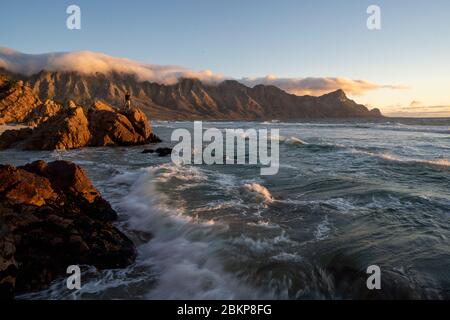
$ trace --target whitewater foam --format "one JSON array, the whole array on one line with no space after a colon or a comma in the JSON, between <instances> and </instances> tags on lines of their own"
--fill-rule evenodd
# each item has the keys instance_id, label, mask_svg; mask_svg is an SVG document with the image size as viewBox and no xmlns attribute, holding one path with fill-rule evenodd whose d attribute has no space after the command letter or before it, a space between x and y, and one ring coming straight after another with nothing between
<instances>
[{"instance_id":1,"label":"whitewater foam","mask_svg":"<svg viewBox=\"0 0 450 320\"><path fill-rule=\"evenodd\" d=\"M268 253L276 251L280 248L286 249L290 246L296 245L297 243L289 238L289 236L283 231L279 235L272 238L252 238L245 235L242 235L231 240L230 242L239 247L244 248L249 251L259 254Z\"/></svg>"},{"instance_id":2,"label":"whitewater foam","mask_svg":"<svg viewBox=\"0 0 450 320\"><path fill-rule=\"evenodd\" d=\"M377 153L360 150L354 149L352 151L355 153L365 154L366 155L379 158L383 160L388 161L403 163L416 164L428 165L442 167L450 167L450 160L446 159L431 159L433 160L422 159L408 158L402 157L388 153Z\"/></svg>"},{"instance_id":3,"label":"whitewater foam","mask_svg":"<svg viewBox=\"0 0 450 320\"><path fill-rule=\"evenodd\" d=\"M314 233L315 238L317 241L321 241L327 239L329 234L331 230L329 221L327 216L326 215L322 222L319 223Z\"/></svg>"},{"instance_id":4,"label":"whitewater foam","mask_svg":"<svg viewBox=\"0 0 450 320\"><path fill-rule=\"evenodd\" d=\"M265 202L266 202L270 203L274 201L274 199L271 194L269 190L265 187L257 183L252 183L248 184L245 184L244 187L246 190L263 198Z\"/></svg>"},{"instance_id":5,"label":"whitewater foam","mask_svg":"<svg viewBox=\"0 0 450 320\"><path fill-rule=\"evenodd\" d=\"M265 228L269 229L273 229L280 228L280 226L276 224L270 223L272 222L261 220L256 221L258 222L248 222L247 225L249 226Z\"/></svg>"},{"instance_id":6,"label":"whitewater foam","mask_svg":"<svg viewBox=\"0 0 450 320\"><path fill-rule=\"evenodd\" d=\"M304 141L299 138L293 136L289 137L281 136L281 135L276 138L272 137L269 138L272 140L278 140L280 143L294 145L308 145L308 143Z\"/></svg>"},{"instance_id":7,"label":"whitewater foam","mask_svg":"<svg viewBox=\"0 0 450 320\"><path fill-rule=\"evenodd\" d=\"M163 168L159 167L150 168L140 173L138 178L131 187L132 191L120 204L121 211L127 214L129 227L133 230L141 230L152 233L153 238L139 247L139 255L140 263L152 266L158 270L159 275L155 286L147 293L146 297L152 299L221 299L254 298L265 296L243 283L223 269L218 254L223 244L215 228L213 221L200 224L190 219L181 219L180 215L161 205L155 190L155 181L164 181L175 173L178 169L170 170L165 164Z\"/></svg>"},{"instance_id":8,"label":"whitewater foam","mask_svg":"<svg viewBox=\"0 0 450 320\"><path fill-rule=\"evenodd\" d=\"M271 259L276 261L283 262L299 262L303 261L303 259L300 255L289 253L284 252L282 253L281 253L271 257Z\"/></svg>"}]
</instances>

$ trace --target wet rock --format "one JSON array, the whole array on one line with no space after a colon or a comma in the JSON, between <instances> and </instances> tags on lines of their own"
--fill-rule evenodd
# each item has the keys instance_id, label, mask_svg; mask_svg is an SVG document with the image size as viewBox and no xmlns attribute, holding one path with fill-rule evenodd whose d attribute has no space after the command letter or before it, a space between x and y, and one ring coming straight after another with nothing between
<instances>
[{"instance_id":1,"label":"wet rock","mask_svg":"<svg viewBox=\"0 0 450 320\"><path fill-rule=\"evenodd\" d=\"M111 224L117 217L116 213L97 191L81 168L71 162L59 161L48 163L38 161L22 167L15 167L7 165L0 166L0 298L12 298L15 294L44 289L59 276L65 275L68 265L92 265L100 269L125 267L135 261L136 251L133 242Z\"/></svg>"},{"instance_id":2,"label":"wet rock","mask_svg":"<svg viewBox=\"0 0 450 320\"><path fill-rule=\"evenodd\" d=\"M171 148L167 148L168 147L164 148L157 148L156 150L152 149L146 149L141 152L144 154L150 154L157 153L159 157L164 157L170 155L171 155L173 149Z\"/></svg>"},{"instance_id":3,"label":"wet rock","mask_svg":"<svg viewBox=\"0 0 450 320\"><path fill-rule=\"evenodd\" d=\"M159 157L164 157L170 155L171 155L172 152L172 148L167 148L168 147L164 148L158 148L156 149L156 153L157 153Z\"/></svg>"}]
</instances>

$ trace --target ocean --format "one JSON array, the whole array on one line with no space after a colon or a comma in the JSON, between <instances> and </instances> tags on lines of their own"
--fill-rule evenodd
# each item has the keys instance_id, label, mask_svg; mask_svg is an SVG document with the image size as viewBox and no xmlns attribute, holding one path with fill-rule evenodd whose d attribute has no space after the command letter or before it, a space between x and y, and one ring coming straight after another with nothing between
<instances>
[{"instance_id":1,"label":"ocean","mask_svg":"<svg viewBox=\"0 0 450 320\"><path fill-rule=\"evenodd\" d=\"M450 299L450 119L390 119L375 121L245 122L203 122L204 129L215 127L222 130L229 128L278 128L280 132L280 167L277 175L261 176L259 165L174 165L169 158L141 152L150 146L107 148L88 148L70 151L28 152L9 150L0 152L0 162L20 165L39 159L50 161L60 159L72 161L82 166L96 186L119 213L118 227L132 238L138 246L137 262L126 269L100 271L86 267L82 277L82 290L68 292L64 279L56 280L47 290L18 297L25 299L362 299L371 298L400 299ZM173 130L179 128L193 129L193 122L154 122L154 131L164 142L159 146L173 146L169 138ZM366 289L367 268L372 265L380 266L382 289L373 291Z\"/></svg>"}]
</instances>

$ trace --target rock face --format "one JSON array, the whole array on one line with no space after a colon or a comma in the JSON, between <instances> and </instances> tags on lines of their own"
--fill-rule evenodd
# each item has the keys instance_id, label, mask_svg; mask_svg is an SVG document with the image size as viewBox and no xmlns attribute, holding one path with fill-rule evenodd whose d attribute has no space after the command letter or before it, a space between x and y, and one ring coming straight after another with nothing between
<instances>
[{"instance_id":1,"label":"rock face","mask_svg":"<svg viewBox=\"0 0 450 320\"><path fill-rule=\"evenodd\" d=\"M42 100L53 99L60 101L71 99L81 104L90 104L95 99L100 99L112 105L122 105L126 90L132 93L134 101L139 104L144 112L154 119L165 120L195 120L199 119L210 120L284 120L334 118L378 118L382 116L378 109L369 110L364 106L349 99L341 89L321 97L305 96L297 96L286 92L274 86L258 85L252 88L246 86L236 81L228 80L216 85L205 84L195 79L180 79L177 84L167 85L140 81L132 75L118 73L86 75L75 72L55 72L43 71L31 76L14 75L15 79L22 79Z\"/></svg>"},{"instance_id":2,"label":"rock face","mask_svg":"<svg viewBox=\"0 0 450 320\"><path fill-rule=\"evenodd\" d=\"M135 261L136 251L133 242L111 224L117 217L116 213L97 191L81 168L71 162L59 161L48 163L38 161L18 168L7 165L0 165L0 298L12 298L15 294L43 289L58 276L65 275L68 265L92 265L100 269L125 267Z\"/></svg>"},{"instance_id":3,"label":"rock face","mask_svg":"<svg viewBox=\"0 0 450 320\"><path fill-rule=\"evenodd\" d=\"M55 115L33 129L7 130L0 137L0 148L18 147L27 150L66 150L84 147L113 146L126 146L150 143L160 141L152 132L148 119L140 110L134 109L123 111L119 111L101 102L97 102L87 110L70 101L68 105Z\"/></svg>"},{"instance_id":4,"label":"rock face","mask_svg":"<svg viewBox=\"0 0 450 320\"><path fill-rule=\"evenodd\" d=\"M91 139L89 143L90 146L107 146L122 145L120 146L145 144L149 142L158 142L159 140L153 134L148 120L145 114L137 109L133 109L119 112L114 112L114 110L106 110L104 104L91 109L88 114L89 124L89 130L91 133Z\"/></svg>"},{"instance_id":5,"label":"rock face","mask_svg":"<svg viewBox=\"0 0 450 320\"><path fill-rule=\"evenodd\" d=\"M14 81L0 75L0 124L11 123L21 123L29 126L33 126L45 121L59 112L62 108L60 104L50 100L43 102L39 99L38 95L34 93L32 89L27 86L21 81Z\"/></svg>"},{"instance_id":6,"label":"rock face","mask_svg":"<svg viewBox=\"0 0 450 320\"><path fill-rule=\"evenodd\" d=\"M88 121L81 107L75 107L61 112L56 115L32 130L31 135L24 140L21 147L26 150L66 150L80 148L88 145L91 137L88 127ZM3 138L0 135L0 140ZM4 134L8 132L7 130Z\"/></svg>"}]
</instances>

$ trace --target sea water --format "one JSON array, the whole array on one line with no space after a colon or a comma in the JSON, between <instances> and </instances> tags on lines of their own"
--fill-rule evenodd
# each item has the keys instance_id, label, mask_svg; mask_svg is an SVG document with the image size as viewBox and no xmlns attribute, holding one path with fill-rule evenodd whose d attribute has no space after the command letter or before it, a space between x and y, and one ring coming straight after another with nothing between
<instances>
[{"instance_id":1,"label":"sea water","mask_svg":"<svg viewBox=\"0 0 450 320\"><path fill-rule=\"evenodd\" d=\"M277 175L261 177L259 165L174 165L170 158L140 153L149 146L106 148L87 148L73 151L29 152L10 150L0 152L0 162L20 165L39 159L50 161L60 159L72 161L82 166L96 186L119 213L118 227L134 240L138 248L137 262L126 269L101 271L85 267L82 277L82 290L69 292L63 278L56 280L48 290L19 297L27 299L240 299L304 299L401 298L450 298L450 120L404 119L389 119L374 122L340 121L290 123L278 122L203 122L204 128L280 129L280 167ZM163 146L171 146L170 135L177 128L193 129L192 122L153 122L154 132L164 140ZM365 289L366 270L369 265L378 265L382 273L382 290L376 293Z\"/></svg>"}]
</instances>

